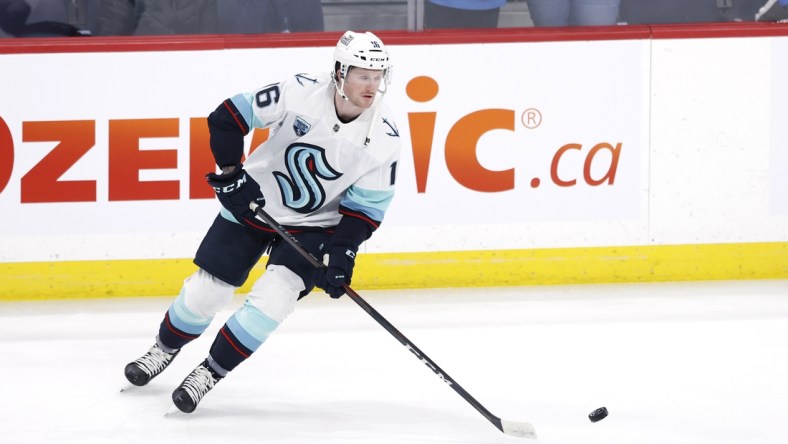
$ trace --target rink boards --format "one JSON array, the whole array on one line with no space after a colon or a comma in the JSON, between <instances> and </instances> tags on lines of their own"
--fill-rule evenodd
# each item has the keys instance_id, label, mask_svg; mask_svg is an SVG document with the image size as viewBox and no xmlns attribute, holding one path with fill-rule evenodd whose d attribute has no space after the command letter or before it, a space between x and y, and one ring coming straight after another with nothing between
<instances>
[{"instance_id":1,"label":"rink boards","mask_svg":"<svg viewBox=\"0 0 788 444\"><path fill-rule=\"evenodd\" d=\"M382 33L395 61L394 83L385 100L396 113L396 130L404 145L397 173L398 193L381 229L363 246L353 284L359 289L774 278L788 278L788 147L782 142L781 125L788 117L788 57L788 32L767 24L730 24L713 27L621 27L569 32L522 29L480 34L438 33L415 37L407 33ZM312 36L234 39L229 37L95 39L80 46L44 38L39 46L0 41L0 62L8 79L0 87L0 209L3 216L0 250L1 299L92 297L174 294L194 267L189 260L218 207L202 177L212 166L203 117L225 98L299 72L318 72L328 68L334 34ZM255 148L268 134L259 131L248 137L247 151Z\"/></svg>"}]
</instances>

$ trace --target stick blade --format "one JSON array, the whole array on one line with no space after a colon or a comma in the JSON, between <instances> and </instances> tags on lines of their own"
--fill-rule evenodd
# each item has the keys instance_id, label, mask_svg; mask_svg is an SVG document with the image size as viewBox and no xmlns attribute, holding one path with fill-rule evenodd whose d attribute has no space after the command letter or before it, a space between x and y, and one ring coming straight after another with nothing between
<instances>
[{"instance_id":1,"label":"stick blade","mask_svg":"<svg viewBox=\"0 0 788 444\"><path fill-rule=\"evenodd\" d=\"M537 439L536 433L534 427L530 423L509 421L505 420L501 420L502 430L505 434L512 436L531 439Z\"/></svg>"}]
</instances>

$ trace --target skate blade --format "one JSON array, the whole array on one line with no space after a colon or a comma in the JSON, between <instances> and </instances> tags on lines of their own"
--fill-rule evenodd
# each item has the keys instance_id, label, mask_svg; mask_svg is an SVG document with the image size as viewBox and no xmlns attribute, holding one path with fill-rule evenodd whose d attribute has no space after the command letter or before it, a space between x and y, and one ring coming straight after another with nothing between
<instances>
[{"instance_id":1,"label":"skate blade","mask_svg":"<svg viewBox=\"0 0 788 444\"><path fill-rule=\"evenodd\" d=\"M125 392L137 387L137 386L134 385L130 383L127 383L121 387L120 390L121 393Z\"/></svg>"},{"instance_id":2,"label":"skate blade","mask_svg":"<svg viewBox=\"0 0 788 444\"><path fill-rule=\"evenodd\" d=\"M170 409L165 412L164 416L167 417L181 413L181 412L175 405L171 405Z\"/></svg>"}]
</instances>

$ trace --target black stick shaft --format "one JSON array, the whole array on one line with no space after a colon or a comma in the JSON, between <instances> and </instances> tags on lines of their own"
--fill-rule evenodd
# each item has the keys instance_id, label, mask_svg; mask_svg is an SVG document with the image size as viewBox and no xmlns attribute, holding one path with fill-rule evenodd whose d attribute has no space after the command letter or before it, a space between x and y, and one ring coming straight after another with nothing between
<instances>
[{"instance_id":1,"label":"black stick shaft","mask_svg":"<svg viewBox=\"0 0 788 444\"><path fill-rule=\"evenodd\" d=\"M374 319L387 331L437 375L443 382L447 384L498 429L504 432L501 419L494 415L465 390L414 344L400 332L348 285L342 285L348 296ZM321 268L326 266L305 249L295 237L280 225L266 212L255 204L251 204L251 209L301 255L316 268Z\"/></svg>"}]
</instances>

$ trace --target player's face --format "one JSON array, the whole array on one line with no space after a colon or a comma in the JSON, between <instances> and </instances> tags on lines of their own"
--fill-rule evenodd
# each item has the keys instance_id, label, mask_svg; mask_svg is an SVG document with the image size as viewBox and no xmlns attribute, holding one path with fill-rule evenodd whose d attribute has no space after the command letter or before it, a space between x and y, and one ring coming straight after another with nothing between
<instances>
[{"instance_id":1,"label":"player's face","mask_svg":"<svg viewBox=\"0 0 788 444\"><path fill-rule=\"evenodd\" d=\"M346 77L344 87L344 93L353 104L360 108L369 108L372 104L383 79L384 74L384 70L372 70L356 67L352 67Z\"/></svg>"}]
</instances>

